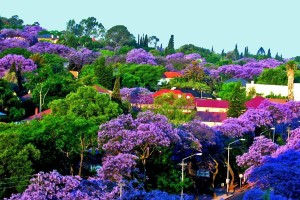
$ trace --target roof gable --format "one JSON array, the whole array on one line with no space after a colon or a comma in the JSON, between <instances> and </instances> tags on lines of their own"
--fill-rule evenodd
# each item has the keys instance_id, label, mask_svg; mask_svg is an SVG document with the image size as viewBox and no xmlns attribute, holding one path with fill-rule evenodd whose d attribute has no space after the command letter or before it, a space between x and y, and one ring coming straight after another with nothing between
<instances>
[{"instance_id":1,"label":"roof gable","mask_svg":"<svg viewBox=\"0 0 300 200\"><path fill-rule=\"evenodd\" d=\"M164 77L167 78L172 78L181 77L182 76L181 73L177 72L164 72Z\"/></svg>"},{"instance_id":2,"label":"roof gable","mask_svg":"<svg viewBox=\"0 0 300 200\"><path fill-rule=\"evenodd\" d=\"M261 102L265 100L265 98L260 96L256 96L256 97L250 100L245 103L247 109L251 108L255 109L259 107L258 106L262 103Z\"/></svg>"},{"instance_id":3,"label":"roof gable","mask_svg":"<svg viewBox=\"0 0 300 200\"><path fill-rule=\"evenodd\" d=\"M200 107L215 108L228 108L229 106L229 102L225 100L221 100L207 99L195 99L195 101L196 107Z\"/></svg>"}]
</instances>

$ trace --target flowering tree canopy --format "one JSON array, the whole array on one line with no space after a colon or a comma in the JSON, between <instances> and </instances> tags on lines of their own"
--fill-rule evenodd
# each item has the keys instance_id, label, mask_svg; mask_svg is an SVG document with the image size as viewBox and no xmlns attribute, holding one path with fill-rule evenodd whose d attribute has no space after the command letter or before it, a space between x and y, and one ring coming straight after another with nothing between
<instances>
[{"instance_id":1,"label":"flowering tree canopy","mask_svg":"<svg viewBox=\"0 0 300 200\"><path fill-rule=\"evenodd\" d=\"M216 126L215 125L214 130L222 132L222 134L228 137L234 138L243 137L244 134L246 133L253 132L255 129L254 123L250 122L252 121L244 118L230 118L225 120L224 120L223 124L218 126Z\"/></svg>"},{"instance_id":2,"label":"flowering tree canopy","mask_svg":"<svg viewBox=\"0 0 300 200\"><path fill-rule=\"evenodd\" d=\"M253 169L253 170L249 177L249 181L256 184L255 185L260 188L263 189L273 188L275 194L279 194L289 199L298 199L300 195L300 184L299 180L300 174L300 152L293 150L288 150L274 158L272 157L268 157L263 160L264 164Z\"/></svg>"},{"instance_id":3,"label":"flowering tree canopy","mask_svg":"<svg viewBox=\"0 0 300 200\"><path fill-rule=\"evenodd\" d=\"M141 49L133 49L127 53L126 60L127 63L146 64L155 65L157 65L157 64L154 59L154 56L150 53L146 52L144 49L140 48Z\"/></svg>"},{"instance_id":4,"label":"flowering tree canopy","mask_svg":"<svg viewBox=\"0 0 300 200\"><path fill-rule=\"evenodd\" d=\"M121 97L122 95L122 100L125 100L131 102L129 103L140 104L153 104L153 100L152 93L147 89L145 88L137 87L135 88L122 88L120 91Z\"/></svg>"},{"instance_id":5,"label":"flowering tree canopy","mask_svg":"<svg viewBox=\"0 0 300 200\"><path fill-rule=\"evenodd\" d=\"M21 67L21 70L24 72L35 70L37 67L31 59L27 59L20 55L14 55L8 54L10 55L7 55L1 59L0 60L0 78L2 78L6 72L8 70L15 64L16 69L20 69L18 68Z\"/></svg>"},{"instance_id":6,"label":"flowering tree canopy","mask_svg":"<svg viewBox=\"0 0 300 200\"><path fill-rule=\"evenodd\" d=\"M254 123L256 127L267 126L272 125L272 121L273 121L270 111L268 111L264 109L248 109L244 114L239 117L239 119L240 119L253 122L253 125Z\"/></svg>"},{"instance_id":7,"label":"flowering tree canopy","mask_svg":"<svg viewBox=\"0 0 300 200\"><path fill-rule=\"evenodd\" d=\"M253 143L250 147L248 152L236 157L238 166L243 167L251 167L246 170L245 175L245 176L251 173L253 168L253 167L261 165L265 156L270 155L274 152L275 152L278 147L278 145L274 143L271 139L265 138L264 136L254 137L254 141Z\"/></svg>"}]
</instances>

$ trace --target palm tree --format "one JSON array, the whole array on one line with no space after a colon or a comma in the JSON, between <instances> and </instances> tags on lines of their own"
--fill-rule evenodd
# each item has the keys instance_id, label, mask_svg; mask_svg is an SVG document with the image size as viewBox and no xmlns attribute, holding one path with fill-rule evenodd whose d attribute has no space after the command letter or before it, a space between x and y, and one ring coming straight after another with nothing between
<instances>
[{"instance_id":1,"label":"palm tree","mask_svg":"<svg viewBox=\"0 0 300 200\"><path fill-rule=\"evenodd\" d=\"M294 70L297 69L297 65L295 61L291 60L286 63L287 74L288 80L288 100L294 100Z\"/></svg>"}]
</instances>

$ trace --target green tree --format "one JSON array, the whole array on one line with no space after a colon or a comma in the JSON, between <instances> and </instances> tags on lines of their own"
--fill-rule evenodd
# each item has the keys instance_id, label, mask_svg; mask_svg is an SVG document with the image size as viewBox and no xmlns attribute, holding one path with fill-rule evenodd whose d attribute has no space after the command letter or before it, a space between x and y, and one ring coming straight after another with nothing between
<instances>
[{"instance_id":1,"label":"green tree","mask_svg":"<svg viewBox=\"0 0 300 200\"><path fill-rule=\"evenodd\" d=\"M238 60L240 55L237 47L237 43L235 46L235 48L233 52L234 56L234 60Z\"/></svg>"},{"instance_id":2,"label":"green tree","mask_svg":"<svg viewBox=\"0 0 300 200\"><path fill-rule=\"evenodd\" d=\"M145 87L151 90L153 90L157 89L157 84L160 79L165 71L165 68L162 66L157 66L138 64L122 64L118 69L118 71L121 76L122 82L121 83L122 87L128 87L127 83L122 80L127 72L127 76L130 74L134 76L135 80L141 80L137 83L139 87Z\"/></svg>"},{"instance_id":3,"label":"green tree","mask_svg":"<svg viewBox=\"0 0 300 200\"><path fill-rule=\"evenodd\" d=\"M174 42L174 35L170 35L172 36L170 37L168 45L165 50L165 55L167 55L175 53Z\"/></svg>"},{"instance_id":4,"label":"green tree","mask_svg":"<svg viewBox=\"0 0 300 200\"><path fill-rule=\"evenodd\" d=\"M182 95L178 97L176 96L172 93L168 93L157 97L154 100L154 106L155 112L166 116L172 123L176 124L180 124L192 120L195 115L195 113L193 103L193 99L189 98L187 98L185 94L182 94Z\"/></svg>"},{"instance_id":5,"label":"green tree","mask_svg":"<svg viewBox=\"0 0 300 200\"><path fill-rule=\"evenodd\" d=\"M9 197L13 193L22 192L26 187L29 183L30 178L34 172L33 163L40 158L40 151L36 149L36 147L31 144L23 144L21 138L21 134L15 133L14 128L16 127L12 127L9 132L5 133L0 133L0 198L3 199L3 197Z\"/></svg>"},{"instance_id":6,"label":"green tree","mask_svg":"<svg viewBox=\"0 0 300 200\"><path fill-rule=\"evenodd\" d=\"M242 87L241 82L237 82L234 86L234 87L229 100L229 108L227 114L228 117L232 117L236 118L238 117L245 112L246 108L245 106L246 98L246 89Z\"/></svg>"},{"instance_id":7,"label":"green tree","mask_svg":"<svg viewBox=\"0 0 300 200\"><path fill-rule=\"evenodd\" d=\"M269 48L267 53L267 57L270 58L272 58L270 48Z\"/></svg>"},{"instance_id":8,"label":"green tree","mask_svg":"<svg viewBox=\"0 0 300 200\"><path fill-rule=\"evenodd\" d=\"M78 175L81 176L83 166L84 156L89 149L94 148L97 140L97 132L99 124L101 124L121 114L121 110L119 106L115 103L111 101L108 95L104 94L100 94L92 87L79 87L76 93L71 93L64 99L56 100L51 102L50 106L52 110L54 116L59 117L64 117L70 121L74 121L73 125L75 129L71 132L76 139L75 139L77 150L75 151L80 157ZM71 150L74 146L68 143L67 149Z\"/></svg>"},{"instance_id":9,"label":"green tree","mask_svg":"<svg viewBox=\"0 0 300 200\"><path fill-rule=\"evenodd\" d=\"M287 80L286 71L284 66L279 66L275 68L265 69L263 71L257 78L257 83L260 84L278 85L287 85ZM299 73L298 76L299 78Z\"/></svg>"},{"instance_id":10,"label":"green tree","mask_svg":"<svg viewBox=\"0 0 300 200\"><path fill-rule=\"evenodd\" d=\"M92 37L96 38L100 36L103 36L105 32L104 26L99 22L97 20L95 17L89 17L86 19L82 19L80 23L80 25L83 29L82 34L85 36Z\"/></svg>"},{"instance_id":11,"label":"green tree","mask_svg":"<svg viewBox=\"0 0 300 200\"><path fill-rule=\"evenodd\" d=\"M109 44L115 47L120 46L128 45L129 46L135 46L136 42L134 37L128 30L124 25L116 25L108 30L106 33L105 38L108 44Z\"/></svg>"},{"instance_id":12,"label":"green tree","mask_svg":"<svg viewBox=\"0 0 300 200\"><path fill-rule=\"evenodd\" d=\"M113 69L111 65L107 66L105 66L105 57L101 57L97 59L94 64L95 75L98 80L98 83L107 88L111 90L112 88L113 78L114 80L113 73Z\"/></svg>"},{"instance_id":13,"label":"green tree","mask_svg":"<svg viewBox=\"0 0 300 200\"><path fill-rule=\"evenodd\" d=\"M0 118L0 121L14 121L21 120L25 113L25 111L21 106L21 102L14 92L10 87L10 85L6 80L2 79L0 79L0 112L6 113L8 117L4 118Z\"/></svg>"},{"instance_id":14,"label":"green tree","mask_svg":"<svg viewBox=\"0 0 300 200\"><path fill-rule=\"evenodd\" d=\"M8 48L10 49L6 49L0 53L0 58L2 58L9 54L13 54L25 56L23 57L28 58L33 54L31 52L26 49L22 48Z\"/></svg>"},{"instance_id":15,"label":"green tree","mask_svg":"<svg viewBox=\"0 0 300 200\"><path fill-rule=\"evenodd\" d=\"M113 90L111 98L112 100L113 101L119 104L122 102L120 91L120 76L117 76L115 81Z\"/></svg>"}]
</instances>

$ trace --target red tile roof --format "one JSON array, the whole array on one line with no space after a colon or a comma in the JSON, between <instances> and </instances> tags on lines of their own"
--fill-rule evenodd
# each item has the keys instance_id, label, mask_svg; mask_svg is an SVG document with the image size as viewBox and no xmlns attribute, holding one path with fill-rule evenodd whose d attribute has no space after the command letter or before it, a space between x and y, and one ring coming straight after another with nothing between
<instances>
[{"instance_id":1,"label":"red tile roof","mask_svg":"<svg viewBox=\"0 0 300 200\"><path fill-rule=\"evenodd\" d=\"M275 103L284 104L288 101L285 99L278 99L272 98L268 98L269 101Z\"/></svg>"},{"instance_id":2,"label":"red tile roof","mask_svg":"<svg viewBox=\"0 0 300 200\"><path fill-rule=\"evenodd\" d=\"M97 85L93 85L93 86L99 93L103 93L110 94L113 92L109 90Z\"/></svg>"},{"instance_id":3,"label":"red tile roof","mask_svg":"<svg viewBox=\"0 0 300 200\"><path fill-rule=\"evenodd\" d=\"M50 109L46 110L45 110L35 115L33 115L25 119L22 120L26 121L29 121L40 118L44 115L47 115L52 113L52 110Z\"/></svg>"},{"instance_id":4,"label":"red tile roof","mask_svg":"<svg viewBox=\"0 0 300 200\"><path fill-rule=\"evenodd\" d=\"M165 78L172 78L181 77L182 76L181 73L177 72L165 72L164 74Z\"/></svg>"},{"instance_id":5,"label":"red tile roof","mask_svg":"<svg viewBox=\"0 0 300 200\"><path fill-rule=\"evenodd\" d=\"M228 108L229 106L229 102L225 100L221 100L207 99L195 99L195 103L196 107L200 107L215 108Z\"/></svg>"},{"instance_id":6,"label":"red tile roof","mask_svg":"<svg viewBox=\"0 0 300 200\"><path fill-rule=\"evenodd\" d=\"M251 108L256 109L261 103L261 102L265 100L265 98L260 96L256 96L256 97L250 100L245 103L247 109Z\"/></svg>"},{"instance_id":7,"label":"red tile roof","mask_svg":"<svg viewBox=\"0 0 300 200\"><path fill-rule=\"evenodd\" d=\"M190 93L184 93L179 90L171 90L167 89L164 89L160 90L156 92L153 94L153 98L155 98L164 94L171 93L172 93L176 96L179 97L179 95L187 95L185 96L193 99L194 99L194 96Z\"/></svg>"},{"instance_id":8,"label":"red tile roof","mask_svg":"<svg viewBox=\"0 0 300 200\"><path fill-rule=\"evenodd\" d=\"M196 116L197 116L198 119L204 122L223 122L226 118L227 120L227 113L221 112L197 112Z\"/></svg>"}]
</instances>

